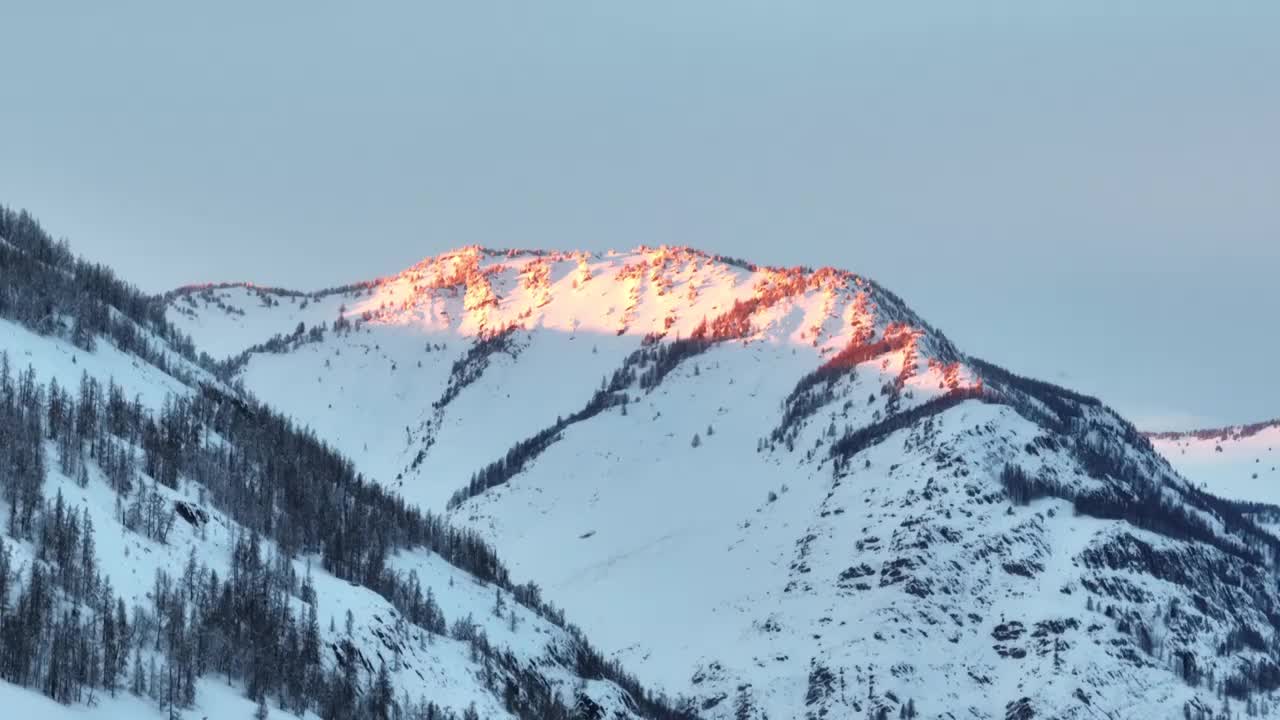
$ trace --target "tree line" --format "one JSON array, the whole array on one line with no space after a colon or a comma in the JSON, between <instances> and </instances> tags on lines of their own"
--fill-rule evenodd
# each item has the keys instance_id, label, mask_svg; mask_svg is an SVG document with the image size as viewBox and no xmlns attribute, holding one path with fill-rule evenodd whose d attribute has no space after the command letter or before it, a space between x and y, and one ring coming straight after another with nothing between
<instances>
[{"instance_id":1,"label":"tree line","mask_svg":"<svg viewBox=\"0 0 1280 720\"><path fill-rule=\"evenodd\" d=\"M118 279L110 268L75 256L66 241L54 241L35 219L25 211L17 212L0 205L0 315L43 335L67 335L74 344L84 350L92 350L98 335L109 338L123 352L129 353L180 379L190 379L171 353L192 362L199 360L193 342L165 319L165 302Z\"/></svg>"}]
</instances>

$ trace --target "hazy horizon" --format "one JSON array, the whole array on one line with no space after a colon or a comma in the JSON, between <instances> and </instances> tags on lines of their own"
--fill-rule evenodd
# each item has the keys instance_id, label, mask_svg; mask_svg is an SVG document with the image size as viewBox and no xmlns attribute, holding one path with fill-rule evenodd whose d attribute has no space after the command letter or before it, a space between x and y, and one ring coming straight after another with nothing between
<instances>
[{"instance_id":1,"label":"hazy horizon","mask_svg":"<svg viewBox=\"0 0 1280 720\"><path fill-rule=\"evenodd\" d=\"M0 62L15 69L0 105L0 203L32 211L51 232L150 292L190 283L231 280L312 289L394 273L426 256L465 244L602 250L675 243L773 265L834 265L867 274L891 289L967 352L1028 374L1097 395L1147 429L1245 423L1280 416L1280 388L1265 368L1280 352L1275 276L1280 267L1280 83L1280 6L1256 1L1211 8L1187 2L926 5L892 9L826 1L778 8L764 3L520 4L496 2L462 7L229 4L197 11L144 2L65 13L45 3L14 9Z\"/></svg>"}]
</instances>

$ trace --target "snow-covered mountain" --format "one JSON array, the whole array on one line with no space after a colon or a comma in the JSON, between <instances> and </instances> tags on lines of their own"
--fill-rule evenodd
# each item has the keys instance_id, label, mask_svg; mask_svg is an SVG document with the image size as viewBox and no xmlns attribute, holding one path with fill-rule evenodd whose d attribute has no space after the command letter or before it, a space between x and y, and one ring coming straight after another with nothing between
<instances>
[{"instance_id":1,"label":"snow-covered mountain","mask_svg":"<svg viewBox=\"0 0 1280 720\"><path fill-rule=\"evenodd\" d=\"M1153 444L1184 477L1201 484L1216 494L1247 501L1280 505L1280 419L1267 422L1185 432L1159 432L1147 434Z\"/></svg>"},{"instance_id":2,"label":"snow-covered mountain","mask_svg":"<svg viewBox=\"0 0 1280 720\"><path fill-rule=\"evenodd\" d=\"M292 415L351 458L366 476L415 505L442 512L491 541L517 577L533 579L615 658L654 688L690 698L691 707L708 718L889 717L1206 717L1226 707L1266 714L1280 679L1280 602L1275 579L1277 540L1241 509L1184 481L1138 431L1100 402L969 357L874 281L845 271L767 268L678 247L604 253L487 250L471 247L430 258L396 275L316 293L231 284L184 288L168 295L168 319L221 361L216 373Z\"/></svg>"},{"instance_id":3,"label":"snow-covered mountain","mask_svg":"<svg viewBox=\"0 0 1280 720\"><path fill-rule=\"evenodd\" d=\"M77 260L27 216L0 208L0 519L0 706L5 717L175 717L248 718L265 711L277 716L437 718L676 717L603 657L530 585L519 585L478 536L411 508L356 476L349 462L248 395L221 382L164 319L163 305L115 279L108 269Z\"/></svg>"}]
</instances>

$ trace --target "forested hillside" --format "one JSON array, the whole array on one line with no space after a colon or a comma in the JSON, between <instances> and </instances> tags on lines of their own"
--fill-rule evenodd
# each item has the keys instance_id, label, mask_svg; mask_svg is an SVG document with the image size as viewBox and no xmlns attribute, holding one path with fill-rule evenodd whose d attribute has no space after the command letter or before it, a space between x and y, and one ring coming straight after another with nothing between
<instances>
[{"instance_id":1,"label":"forested hillside","mask_svg":"<svg viewBox=\"0 0 1280 720\"><path fill-rule=\"evenodd\" d=\"M5 523L0 548L0 677L60 702L119 707L116 696L140 696L174 717L201 706L202 688L215 679L234 685L263 715L276 709L326 718L575 717L685 717L597 652L532 583L518 584L492 549L474 531L456 529L363 478L349 461L306 430L241 390L216 380L214 363L164 319L164 304L117 279L107 268L75 258L65 243L56 243L26 214L0 209L0 504Z\"/></svg>"}]
</instances>

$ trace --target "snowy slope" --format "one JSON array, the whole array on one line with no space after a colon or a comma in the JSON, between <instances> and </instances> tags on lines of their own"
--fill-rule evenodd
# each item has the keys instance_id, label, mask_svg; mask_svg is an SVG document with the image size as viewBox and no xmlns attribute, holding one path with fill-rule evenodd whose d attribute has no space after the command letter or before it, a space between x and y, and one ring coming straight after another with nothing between
<instances>
[{"instance_id":1,"label":"snowy slope","mask_svg":"<svg viewBox=\"0 0 1280 720\"><path fill-rule=\"evenodd\" d=\"M1180 433L1154 433L1150 435L1153 444L1186 478L1202 484L1212 492L1228 497L1255 502L1280 504L1280 443L1280 420L1258 424Z\"/></svg>"},{"instance_id":2,"label":"snowy slope","mask_svg":"<svg viewBox=\"0 0 1280 720\"><path fill-rule=\"evenodd\" d=\"M218 358L235 354L277 333L292 330L300 322L309 326L331 320L342 305L340 298L345 294L339 291L314 297L275 290L258 288L250 284L190 287L170 294L179 300L170 304L170 313L189 334L193 331L211 339L201 349ZM223 313L197 313L196 307L218 307ZM273 312L262 312L266 308Z\"/></svg>"},{"instance_id":3,"label":"snowy slope","mask_svg":"<svg viewBox=\"0 0 1280 720\"><path fill-rule=\"evenodd\" d=\"M483 582L423 549L399 552L390 559L395 569L416 576L434 595L449 623L473 620L476 635L483 636L504 659L496 671L465 642L451 634L435 634L406 622L389 601L371 590L333 576L322 570L319 556L299 556L290 561L299 578L311 573L325 666L356 662L354 673L362 685L369 685L383 660L389 664L396 698L427 699L458 716L470 709L485 718L512 717L499 693L507 673L527 673L571 707L582 697L614 717L636 717L630 697L610 681L580 678L572 662L582 640L547 618L516 602L511 593ZM50 503L60 495L68 513L87 513L96 532L96 554L101 574L128 607L149 604L157 570L179 575L189 559L227 578L235 539L249 533L207 499L200 484L185 476L175 491L138 472L136 485L158 494L165 513L172 514L180 502L200 519L177 519L163 542L127 529L121 519L120 501L92 453L86 451L87 485L61 473L53 442L45 443L47 473L41 491ZM84 377L113 382L148 413L157 414L169 399L198 393L191 381L230 392L202 368L172 353L167 371L120 350L108 338L98 337L91 352L72 344L58 333L39 335L16 323L0 319L0 351L15 375L30 368L38 385L55 381L62 387L75 389ZM0 681L0 703L5 717L96 718L160 716L157 703L122 690L112 697L97 689L93 707L65 707L29 690ZM244 697L244 689L209 674L199 680L195 706L182 710L196 717L251 717L255 704ZM36 542L11 536L3 538L12 560L10 599L15 598L36 558ZM337 648L346 640L355 646L358 658L341 658ZM0 517L9 518L7 502L0 498ZM502 615L492 611L498 598L502 598ZM272 543L263 541L264 554L272 553ZM137 333L161 342L139 326ZM352 617L349 636L343 619ZM0 606L0 618L13 609Z\"/></svg>"},{"instance_id":4,"label":"snowy slope","mask_svg":"<svg viewBox=\"0 0 1280 720\"><path fill-rule=\"evenodd\" d=\"M96 698L94 706L60 704L34 691L0 681L0 705L8 717L36 720L96 720L100 718L144 718L165 716L148 700L124 692L114 697L106 696ZM206 680L199 681L198 695L201 703L194 710L203 718L252 718L256 709L255 705L234 688L219 680ZM304 720L314 720L315 716L308 714Z\"/></svg>"},{"instance_id":5,"label":"snowy slope","mask_svg":"<svg viewBox=\"0 0 1280 720\"><path fill-rule=\"evenodd\" d=\"M295 335L296 313L229 288L210 300L176 294L170 318L193 334L198 345L235 354L278 333L282 340L234 365L234 377L350 455L367 475L424 507L440 509L491 538L518 576L533 578L597 640L648 684L691 699L706 717L857 717L917 710L926 717L1176 717L1220 707L1219 689L1257 711L1273 688L1279 607L1267 534L1186 483L1131 426L1095 400L1014 376L965 356L894 296L867 279L843 271L763 268L681 248L597 254L463 248L325 301L347 306L318 333ZM242 312L260 337L218 335L222 315ZM1006 481L1010 465L1031 479Z\"/></svg>"},{"instance_id":6,"label":"snowy slope","mask_svg":"<svg viewBox=\"0 0 1280 720\"><path fill-rule=\"evenodd\" d=\"M769 323L748 341L752 351L791 356L791 369L781 374L765 363L761 369L788 390L795 376L863 335L880 334L893 322L923 323L891 297L859 278L833 271L814 274L734 267L690 251L665 249L596 257L580 253L495 253L469 248L425 262L377 285L323 296L323 303L334 309L345 306L354 330L327 334L325 342L297 342L288 354L259 352L238 377L259 396L297 415L361 464L366 473L429 507L439 507L479 465L503 454L515 442L582 408L602 379L614 372L647 337L689 338L702 322L730 312L736 301L756 300L762 286L791 294L784 301L757 309L755 322ZM231 355L296 329L298 316L285 295L265 306L254 290L227 287L208 299L202 293L177 293L169 319L197 339L201 349L216 348ZM508 339L458 370L457 366L478 339L507 332ZM942 379L942 368L924 368L908 382L930 389ZM896 377L907 350L886 354L885 378ZM941 356L955 353L944 339L929 335L924 342L938 342Z\"/></svg>"}]
</instances>

